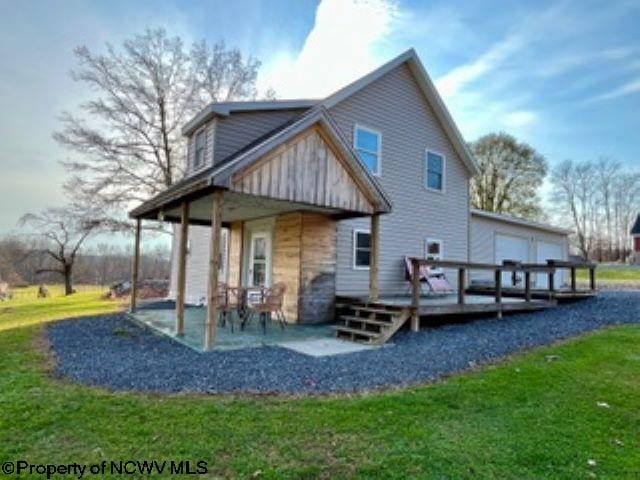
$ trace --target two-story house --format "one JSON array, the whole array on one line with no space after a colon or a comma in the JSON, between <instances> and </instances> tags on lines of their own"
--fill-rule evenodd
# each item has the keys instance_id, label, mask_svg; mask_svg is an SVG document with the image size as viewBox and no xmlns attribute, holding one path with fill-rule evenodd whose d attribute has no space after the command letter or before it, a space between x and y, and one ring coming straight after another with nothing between
<instances>
[{"instance_id":1,"label":"two-story house","mask_svg":"<svg viewBox=\"0 0 640 480\"><path fill-rule=\"evenodd\" d=\"M315 322L332 320L335 296L400 295L407 293L405 256L428 256L441 259L498 263L505 259L529 261L567 257L567 232L553 227L470 209L469 184L478 168L461 135L415 52L410 50L326 98L317 100L288 100L216 103L209 105L182 129L189 141L187 174L184 179L131 212L133 219L159 219L177 223L173 251L171 295L175 297L185 285L183 300L189 303L206 303L213 268L219 270L217 280L233 285L255 286L286 283L285 312L288 322ZM211 261L219 252L221 261ZM449 278L455 289L456 276Z\"/></svg>"}]
</instances>

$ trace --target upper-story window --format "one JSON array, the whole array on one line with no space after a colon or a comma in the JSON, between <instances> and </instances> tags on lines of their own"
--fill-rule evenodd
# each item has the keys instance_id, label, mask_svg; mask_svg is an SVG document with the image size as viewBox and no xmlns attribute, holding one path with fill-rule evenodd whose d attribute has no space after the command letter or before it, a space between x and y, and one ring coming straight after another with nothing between
<instances>
[{"instance_id":1,"label":"upper-story window","mask_svg":"<svg viewBox=\"0 0 640 480\"><path fill-rule=\"evenodd\" d=\"M357 125L356 124L354 132L354 147L360 159L374 175L380 175L381 151L381 135L379 132Z\"/></svg>"},{"instance_id":2,"label":"upper-story window","mask_svg":"<svg viewBox=\"0 0 640 480\"><path fill-rule=\"evenodd\" d=\"M205 157L206 139L205 134L205 130L203 129L196 134L195 139L194 151L193 168L195 170L204 165Z\"/></svg>"},{"instance_id":3,"label":"upper-story window","mask_svg":"<svg viewBox=\"0 0 640 480\"><path fill-rule=\"evenodd\" d=\"M441 191L444 189L445 167L445 156L431 151L426 151L426 171L425 188L432 190Z\"/></svg>"}]
</instances>

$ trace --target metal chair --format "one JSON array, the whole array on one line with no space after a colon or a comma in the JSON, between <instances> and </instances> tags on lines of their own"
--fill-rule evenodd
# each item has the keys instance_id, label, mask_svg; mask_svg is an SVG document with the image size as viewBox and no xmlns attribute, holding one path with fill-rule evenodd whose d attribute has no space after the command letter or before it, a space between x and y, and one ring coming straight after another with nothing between
<instances>
[{"instance_id":1,"label":"metal chair","mask_svg":"<svg viewBox=\"0 0 640 480\"><path fill-rule=\"evenodd\" d=\"M272 322L274 313L281 328L285 329L286 318L282 309L286 285L283 283L275 283L272 287L263 289L260 301L248 305L247 309L247 313L241 325L241 329L244 329L245 324L250 322L254 314L258 314L264 332L266 335L266 327L267 319Z\"/></svg>"},{"instance_id":2,"label":"metal chair","mask_svg":"<svg viewBox=\"0 0 640 480\"><path fill-rule=\"evenodd\" d=\"M221 283L218 288L218 306L220 314L219 315L219 325L224 328L229 321L232 334L234 331L233 312L239 313L243 307L243 296L242 289L235 287L231 287L224 283Z\"/></svg>"}]
</instances>

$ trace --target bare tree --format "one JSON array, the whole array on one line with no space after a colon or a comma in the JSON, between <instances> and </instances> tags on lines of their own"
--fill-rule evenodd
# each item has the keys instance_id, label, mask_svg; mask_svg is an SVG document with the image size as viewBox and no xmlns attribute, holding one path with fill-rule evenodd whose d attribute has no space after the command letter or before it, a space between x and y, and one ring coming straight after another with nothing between
<instances>
[{"instance_id":1,"label":"bare tree","mask_svg":"<svg viewBox=\"0 0 640 480\"><path fill-rule=\"evenodd\" d=\"M552 173L552 200L557 211L569 217L574 227L578 247L583 258L588 260L592 245L594 228L596 184L595 179L595 168L591 162L575 163L569 159L555 166Z\"/></svg>"},{"instance_id":2,"label":"bare tree","mask_svg":"<svg viewBox=\"0 0 640 480\"><path fill-rule=\"evenodd\" d=\"M92 53L86 46L74 50L80 67L71 74L74 79L87 85L96 93L96 97L80 105L82 117L65 112L61 118L63 128L53 135L55 140L80 156L62 163L72 175L65 187L75 201L89 205L98 205L116 212L158 193L174 183L183 174L185 149L180 130L184 123L209 102L256 97L255 83L260 62L252 58L244 59L238 50L228 49L222 41L210 47L203 41L187 49L179 37L171 37L162 29L148 29L143 33L125 41L119 50L107 43L105 54Z\"/></svg>"},{"instance_id":3,"label":"bare tree","mask_svg":"<svg viewBox=\"0 0 640 480\"><path fill-rule=\"evenodd\" d=\"M40 251L51 259L51 265L39 268L36 273L56 272L63 277L65 285L65 295L73 294L73 270L77 255L80 249L89 236L106 222L96 217L87 217L79 214L72 208L49 208L37 214L26 214L20 220L21 226L27 226L33 228L35 232L43 238L46 242Z\"/></svg>"},{"instance_id":4,"label":"bare tree","mask_svg":"<svg viewBox=\"0 0 640 480\"><path fill-rule=\"evenodd\" d=\"M604 218L606 226L606 244L609 258L613 257L613 220L614 216L613 211L613 200L615 181L617 175L620 169L620 163L609 158L600 158L596 165L596 171L599 191L602 202L602 208L604 211Z\"/></svg>"},{"instance_id":5,"label":"bare tree","mask_svg":"<svg viewBox=\"0 0 640 480\"><path fill-rule=\"evenodd\" d=\"M485 135L470 145L472 151L477 159L480 172L472 181L471 188L472 204L474 208L501 213L511 213L522 217L535 219L543 216L537 192L543 181L547 171L546 159L528 144L519 142L512 136L505 133Z\"/></svg>"}]
</instances>

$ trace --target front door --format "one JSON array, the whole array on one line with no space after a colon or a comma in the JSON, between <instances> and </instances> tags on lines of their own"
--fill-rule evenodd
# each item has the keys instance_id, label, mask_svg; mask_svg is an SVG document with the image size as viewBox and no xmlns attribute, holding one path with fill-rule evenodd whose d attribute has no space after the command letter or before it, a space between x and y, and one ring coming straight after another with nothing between
<instances>
[{"instance_id":1,"label":"front door","mask_svg":"<svg viewBox=\"0 0 640 480\"><path fill-rule=\"evenodd\" d=\"M250 243L248 273L248 287L254 287L270 286L271 242L271 234L267 231L251 232Z\"/></svg>"}]
</instances>

